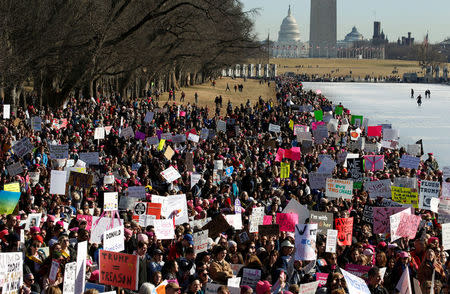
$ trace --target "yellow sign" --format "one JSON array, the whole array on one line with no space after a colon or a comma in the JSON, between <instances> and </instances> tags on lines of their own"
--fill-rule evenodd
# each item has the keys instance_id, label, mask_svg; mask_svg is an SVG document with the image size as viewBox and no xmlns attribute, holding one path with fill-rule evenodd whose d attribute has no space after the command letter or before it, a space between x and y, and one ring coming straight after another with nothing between
<instances>
[{"instance_id":1,"label":"yellow sign","mask_svg":"<svg viewBox=\"0 0 450 294\"><path fill-rule=\"evenodd\" d=\"M281 167L280 178L289 178L290 170L290 163L287 163L281 162Z\"/></svg>"},{"instance_id":2,"label":"yellow sign","mask_svg":"<svg viewBox=\"0 0 450 294\"><path fill-rule=\"evenodd\" d=\"M161 139L158 145L157 149L158 151L162 151L163 148L165 143L166 139Z\"/></svg>"},{"instance_id":3,"label":"yellow sign","mask_svg":"<svg viewBox=\"0 0 450 294\"><path fill-rule=\"evenodd\" d=\"M294 121L292 120L289 121L289 126L292 131L294 127Z\"/></svg>"},{"instance_id":4,"label":"yellow sign","mask_svg":"<svg viewBox=\"0 0 450 294\"><path fill-rule=\"evenodd\" d=\"M5 184L4 187L4 191L17 192L21 192L20 189L20 184L19 182L15 182L13 183Z\"/></svg>"},{"instance_id":5,"label":"yellow sign","mask_svg":"<svg viewBox=\"0 0 450 294\"><path fill-rule=\"evenodd\" d=\"M412 204L414 208L418 208L418 199L419 201L418 193L416 189L392 186L391 189L392 200L398 203L405 204Z\"/></svg>"}]
</instances>

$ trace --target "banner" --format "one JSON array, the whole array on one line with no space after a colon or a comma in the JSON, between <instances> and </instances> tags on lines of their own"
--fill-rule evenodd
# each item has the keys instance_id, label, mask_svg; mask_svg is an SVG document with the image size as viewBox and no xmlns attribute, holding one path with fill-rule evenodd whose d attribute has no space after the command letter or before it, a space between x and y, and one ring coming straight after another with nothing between
<instances>
[{"instance_id":1,"label":"banner","mask_svg":"<svg viewBox=\"0 0 450 294\"><path fill-rule=\"evenodd\" d=\"M420 209L424 209L431 210L431 199L434 198L439 198L440 186L440 182L422 180L420 184L420 188L419 207Z\"/></svg>"},{"instance_id":2,"label":"banner","mask_svg":"<svg viewBox=\"0 0 450 294\"><path fill-rule=\"evenodd\" d=\"M349 180L344 180L331 178L327 178L326 183L326 196L330 198L338 198L342 197L343 199L347 199L351 200L353 195L353 181Z\"/></svg>"},{"instance_id":3,"label":"banner","mask_svg":"<svg viewBox=\"0 0 450 294\"><path fill-rule=\"evenodd\" d=\"M280 227L280 231L293 232L295 231L295 226L298 222L298 215L295 213L277 213L276 216L276 222Z\"/></svg>"},{"instance_id":4,"label":"banner","mask_svg":"<svg viewBox=\"0 0 450 294\"><path fill-rule=\"evenodd\" d=\"M139 260L137 255L135 255L120 253L103 250L100 250L99 257L99 261L100 277L99 282L102 284L114 286L132 290L138 290L138 276Z\"/></svg>"},{"instance_id":5,"label":"banner","mask_svg":"<svg viewBox=\"0 0 450 294\"><path fill-rule=\"evenodd\" d=\"M86 165L99 165L99 152L86 152L84 153L80 153L79 155L79 159L86 163Z\"/></svg>"},{"instance_id":6,"label":"banner","mask_svg":"<svg viewBox=\"0 0 450 294\"><path fill-rule=\"evenodd\" d=\"M107 231L103 234L103 249L108 251L119 252L125 250L125 246L124 242L125 238L124 233L124 226L120 226Z\"/></svg>"},{"instance_id":7,"label":"banner","mask_svg":"<svg viewBox=\"0 0 450 294\"><path fill-rule=\"evenodd\" d=\"M42 131L41 122L42 124L42 119L39 117L32 117L31 120L31 126L33 131Z\"/></svg>"},{"instance_id":8,"label":"banner","mask_svg":"<svg viewBox=\"0 0 450 294\"><path fill-rule=\"evenodd\" d=\"M392 200L398 203L405 204L412 204L414 208L418 208L418 195L417 190L410 188L405 188L393 186L391 187L392 199Z\"/></svg>"},{"instance_id":9,"label":"banner","mask_svg":"<svg viewBox=\"0 0 450 294\"><path fill-rule=\"evenodd\" d=\"M295 227L295 260L317 260L316 248L317 224L297 224Z\"/></svg>"},{"instance_id":10,"label":"banner","mask_svg":"<svg viewBox=\"0 0 450 294\"><path fill-rule=\"evenodd\" d=\"M368 192L370 198L378 198L376 197L390 198L391 196L391 183L390 179L385 179L383 180L367 182L364 183L364 190Z\"/></svg>"},{"instance_id":11,"label":"banner","mask_svg":"<svg viewBox=\"0 0 450 294\"><path fill-rule=\"evenodd\" d=\"M349 217L351 218L339 218L335 219L335 227L338 231L338 245L342 246L345 245L351 245L352 243L353 222L353 217Z\"/></svg>"}]
</instances>

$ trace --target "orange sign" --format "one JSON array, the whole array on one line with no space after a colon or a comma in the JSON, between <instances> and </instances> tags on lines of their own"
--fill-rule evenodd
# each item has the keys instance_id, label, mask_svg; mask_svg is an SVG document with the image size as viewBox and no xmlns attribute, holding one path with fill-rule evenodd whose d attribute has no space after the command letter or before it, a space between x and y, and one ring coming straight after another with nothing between
<instances>
[{"instance_id":1,"label":"orange sign","mask_svg":"<svg viewBox=\"0 0 450 294\"><path fill-rule=\"evenodd\" d=\"M138 259L137 255L135 255L120 253L110 251L100 250L99 264L100 272L100 278L99 282L102 284L125 288L132 290L138 290Z\"/></svg>"},{"instance_id":2,"label":"orange sign","mask_svg":"<svg viewBox=\"0 0 450 294\"><path fill-rule=\"evenodd\" d=\"M156 216L156 219L160 219L161 211L162 204L160 203L147 203L147 215L152 215Z\"/></svg>"}]
</instances>

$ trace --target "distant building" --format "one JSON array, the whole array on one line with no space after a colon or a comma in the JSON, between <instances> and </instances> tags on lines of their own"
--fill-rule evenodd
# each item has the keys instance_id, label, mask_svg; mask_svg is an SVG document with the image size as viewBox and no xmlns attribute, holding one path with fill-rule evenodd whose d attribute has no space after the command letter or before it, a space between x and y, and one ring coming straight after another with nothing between
<instances>
[{"instance_id":1,"label":"distant building","mask_svg":"<svg viewBox=\"0 0 450 294\"><path fill-rule=\"evenodd\" d=\"M397 45L402 46L407 46L412 47L414 44L414 38L411 37L411 32L408 32L408 37L402 36L402 38L397 40Z\"/></svg>"},{"instance_id":2,"label":"distant building","mask_svg":"<svg viewBox=\"0 0 450 294\"><path fill-rule=\"evenodd\" d=\"M384 59L384 50L383 46L374 46L369 40L365 40L362 34L358 32L357 28L353 27L351 32L346 35L344 39L337 42L337 58L360 59Z\"/></svg>"},{"instance_id":3,"label":"distant building","mask_svg":"<svg viewBox=\"0 0 450 294\"><path fill-rule=\"evenodd\" d=\"M381 30L381 22L377 21L375 21L374 24L374 32L372 40L372 44L375 46L387 44L388 43L388 39L385 35L383 30Z\"/></svg>"},{"instance_id":4,"label":"distant building","mask_svg":"<svg viewBox=\"0 0 450 294\"><path fill-rule=\"evenodd\" d=\"M354 46L355 44L364 40L364 38L362 34L358 32L357 28L355 26L351 29L353 30L345 36L344 40L341 40L337 41L337 47L340 48L349 48Z\"/></svg>"},{"instance_id":5,"label":"distant building","mask_svg":"<svg viewBox=\"0 0 450 294\"><path fill-rule=\"evenodd\" d=\"M336 57L337 29L337 7L336 0L311 0L310 26L309 57Z\"/></svg>"},{"instance_id":6,"label":"distant building","mask_svg":"<svg viewBox=\"0 0 450 294\"><path fill-rule=\"evenodd\" d=\"M300 31L296 19L292 15L291 11L291 7L289 5L288 14L283 20L278 34L278 41L271 44L272 48L272 56L280 58L293 58L308 57L308 47L305 43L301 42Z\"/></svg>"}]
</instances>

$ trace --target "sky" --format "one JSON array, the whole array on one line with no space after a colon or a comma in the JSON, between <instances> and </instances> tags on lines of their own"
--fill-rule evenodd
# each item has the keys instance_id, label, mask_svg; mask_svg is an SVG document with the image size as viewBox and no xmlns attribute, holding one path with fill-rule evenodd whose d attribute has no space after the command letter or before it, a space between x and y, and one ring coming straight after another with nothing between
<instances>
[{"instance_id":1,"label":"sky","mask_svg":"<svg viewBox=\"0 0 450 294\"><path fill-rule=\"evenodd\" d=\"M399 37L406 36L410 31L416 42L422 42L428 30L430 43L436 43L450 37L450 0L350 0L337 0L337 39L342 41L355 25L365 39L370 39L373 34L373 22L376 20L381 22L381 28L390 41L396 41ZM259 13L252 16L255 22L255 31L260 39L266 39L269 31L271 40L277 40L278 32L283 18L287 16L288 6L291 5L292 14L297 21L301 34L301 41L309 41L309 28L310 0L240 0L246 11L259 7Z\"/></svg>"}]
</instances>

